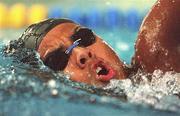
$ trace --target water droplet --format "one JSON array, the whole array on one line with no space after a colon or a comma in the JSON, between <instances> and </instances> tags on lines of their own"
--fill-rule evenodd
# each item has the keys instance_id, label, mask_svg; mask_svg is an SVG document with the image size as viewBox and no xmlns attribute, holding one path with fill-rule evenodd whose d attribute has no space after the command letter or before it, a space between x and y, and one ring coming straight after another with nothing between
<instances>
[{"instance_id":1,"label":"water droplet","mask_svg":"<svg viewBox=\"0 0 180 116\"><path fill-rule=\"evenodd\" d=\"M48 81L48 86L52 87L50 88L55 88L56 86L56 81L52 79Z\"/></svg>"},{"instance_id":2,"label":"water droplet","mask_svg":"<svg viewBox=\"0 0 180 116\"><path fill-rule=\"evenodd\" d=\"M51 95L55 97L56 96L58 95L58 90L56 89L52 89L51 91Z\"/></svg>"}]
</instances>

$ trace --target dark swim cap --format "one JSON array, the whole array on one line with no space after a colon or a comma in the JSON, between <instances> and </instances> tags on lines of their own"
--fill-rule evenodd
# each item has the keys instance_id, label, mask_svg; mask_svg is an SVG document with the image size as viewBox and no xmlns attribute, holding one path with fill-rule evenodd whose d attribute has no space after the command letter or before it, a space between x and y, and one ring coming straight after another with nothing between
<instances>
[{"instance_id":1,"label":"dark swim cap","mask_svg":"<svg viewBox=\"0 0 180 116\"><path fill-rule=\"evenodd\" d=\"M30 25L21 36L20 39L22 39L24 43L24 47L27 48L33 49L37 50L43 38L51 29L60 24L65 23L74 23L73 21L66 19L47 19L47 20L34 24Z\"/></svg>"}]
</instances>

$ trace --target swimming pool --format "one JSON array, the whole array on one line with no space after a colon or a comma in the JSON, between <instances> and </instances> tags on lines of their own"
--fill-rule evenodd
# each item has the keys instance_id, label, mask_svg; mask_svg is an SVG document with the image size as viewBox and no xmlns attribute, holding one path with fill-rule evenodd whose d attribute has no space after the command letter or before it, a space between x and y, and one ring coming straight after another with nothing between
<instances>
[{"instance_id":1,"label":"swimming pool","mask_svg":"<svg viewBox=\"0 0 180 116\"><path fill-rule=\"evenodd\" d=\"M0 115L11 115L15 116L24 115L29 116L33 115L40 116L47 116L62 115L66 116L77 115L82 116L86 115L91 116L97 116L101 115L108 116L116 116L120 115L125 116L136 116L143 115L150 116L154 115L161 116L176 116L180 114L179 110L180 106L180 101L179 97L180 87L179 80L180 74L178 73L168 72L164 74L158 70L154 72L151 76L152 78L150 83L148 80L149 74L144 74L143 72L139 72L131 77L133 79L117 80L112 80L110 84L104 88L97 88L74 82L67 79L68 76L61 73L55 73L40 63L40 67L38 68L31 67L28 65L18 62L11 57L4 56L2 50L3 46L8 43L9 40L16 38L23 32L23 29L13 31L15 30L5 30L1 31L1 37L2 42L0 45L1 49L0 60L0 108ZM133 47L135 39L137 32L131 33L127 30L123 30L116 29L112 31L99 29L94 30L106 40L110 43L124 61L129 62L133 53ZM46 77L51 79L48 81L40 78ZM123 47L119 48L115 46L121 46L121 43Z\"/></svg>"}]
</instances>

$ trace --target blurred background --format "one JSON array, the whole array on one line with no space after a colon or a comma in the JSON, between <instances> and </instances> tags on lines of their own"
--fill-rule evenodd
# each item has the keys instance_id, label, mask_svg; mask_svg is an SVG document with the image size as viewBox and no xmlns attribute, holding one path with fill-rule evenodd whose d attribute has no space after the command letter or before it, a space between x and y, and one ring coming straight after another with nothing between
<instances>
[{"instance_id":1,"label":"blurred background","mask_svg":"<svg viewBox=\"0 0 180 116\"><path fill-rule=\"evenodd\" d=\"M67 18L71 19L84 26L86 26L92 29L100 36L108 42L115 50L122 59L127 62L130 63L132 57L134 52L134 43L136 39L137 33L141 23L144 17L147 13L156 0L0 0L0 39L10 40L17 39L28 25L41 21L48 18Z\"/></svg>"}]
</instances>

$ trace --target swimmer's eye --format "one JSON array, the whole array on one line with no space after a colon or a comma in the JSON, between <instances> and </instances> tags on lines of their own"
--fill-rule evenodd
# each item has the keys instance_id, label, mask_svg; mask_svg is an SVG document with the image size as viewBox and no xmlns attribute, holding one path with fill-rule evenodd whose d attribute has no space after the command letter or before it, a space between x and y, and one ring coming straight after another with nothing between
<instances>
[{"instance_id":1,"label":"swimmer's eye","mask_svg":"<svg viewBox=\"0 0 180 116\"><path fill-rule=\"evenodd\" d=\"M95 44L95 36L92 31L91 29L85 28L80 28L76 31L75 32L71 37L71 39L74 41L78 41L76 40L80 39L82 40L78 42L80 43L79 46L81 46L86 47L92 45L94 42Z\"/></svg>"},{"instance_id":2,"label":"swimmer's eye","mask_svg":"<svg viewBox=\"0 0 180 116\"><path fill-rule=\"evenodd\" d=\"M65 53L62 49L63 48L60 48L56 50L48 54L49 55L45 58L44 63L44 64L55 71L62 70L66 67L69 59L69 55Z\"/></svg>"}]
</instances>

